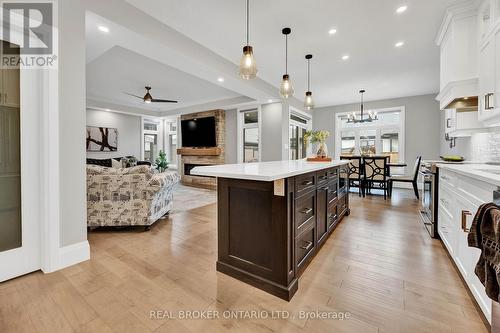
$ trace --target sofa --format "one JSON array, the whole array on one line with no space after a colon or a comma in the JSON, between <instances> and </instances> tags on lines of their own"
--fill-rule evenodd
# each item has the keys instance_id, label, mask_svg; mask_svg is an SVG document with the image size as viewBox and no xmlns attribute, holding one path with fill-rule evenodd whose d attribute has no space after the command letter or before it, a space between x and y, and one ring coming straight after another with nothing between
<instances>
[{"instance_id":1,"label":"sofa","mask_svg":"<svg viewBox=\"0 0 500 333\"><path fill-rule=\"evenodd\" d=\"M155 222L170 211L172 207L173 191L176 184L181 180L177 172L171 171L156 173L150 166L144 165L127 168L112 168L88 164L87 169L87 224L88 228L107 226L142 226L148 229Z\"/></svg>"}]
</instances>

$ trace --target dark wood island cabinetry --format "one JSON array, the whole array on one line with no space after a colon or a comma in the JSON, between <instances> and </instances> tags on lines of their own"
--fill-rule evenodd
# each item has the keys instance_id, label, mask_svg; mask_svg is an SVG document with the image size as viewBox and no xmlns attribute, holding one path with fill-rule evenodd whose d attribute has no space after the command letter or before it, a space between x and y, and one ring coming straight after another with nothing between
<instances>
[{"instance_id":1,"label":"dark wood island cabinetry","mask_svg":"<svg viewBox=\"0 0 500 333\"><path fill-rule=\"evenodd\" d=\"M290 300L298 289L298 279L309 263L344 216L349 215L348 185L345 162L331 163L313 166L319 170L270 181L236 178L238 174L228 174L231 178L218 176L218 253L217 270L268 292L285 300ZM202 174L210 174L209 168L217 167L200 167L196 172ZM251 178L246 173L244 178Z\"/></svg>"}]
</instances>

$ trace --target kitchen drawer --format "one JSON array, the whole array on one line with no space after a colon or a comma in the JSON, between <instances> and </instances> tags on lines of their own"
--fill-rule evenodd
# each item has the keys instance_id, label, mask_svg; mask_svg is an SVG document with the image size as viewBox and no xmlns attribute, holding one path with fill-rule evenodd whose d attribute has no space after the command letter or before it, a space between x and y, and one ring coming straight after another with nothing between
<instances>
[{"instance_id":1,"label":"kitchen drawer","mask_svg":"<svg viewBox=\"0 0 500 333\"><path fill-rule=\"evenodd\" d=\"M346 212L347 208L347 195L344 195L338 199L337 207L337 211L339 216L343 215Z\"/></svg>"},{"instance_id":2,"label":"kitchen drawer","mask_svg":"<svg viewBox=\"0 0 500 333\"><path fill-rule=\"evenodd\" d=\"M338 212L338 207L336 203L329 205L327 213L327 217L328 229L329 230L337 223L338 219L338 215L337 210Z\"/></svg>"},{"instance_id":3,"label":"kitchen drawer","mask_svg":"<svg viewBox=\"0 0 500 333\"><path fill-rule=\"evenodd\" d=\"M295 213L295 220L296 236L300 235L309 225L315 223L316 209L316 192L312 192L308 194L297 200L295 206L296 206Z\"/></svg>"},{"instance_id":4,"label":"kitchen drawer","mask_svg":"<svg viewBox=\"0 0 500 333\"><path fill-rule=\"evenodd\" d=\"M478 206L483 203L492 201L492 195L493 191L497 190L497 187L495 186L466 176L458 175L457 188L458 194L462 196L473 203L477 204Z\"/></svg>"},{"instance_id":5,"label":"kitchen drawer","mask_svg":"<svg viewBox=\"0 0 500 333\"><path fill-rule=\"evenodd\" d=\"M307 263L310 258L313 254L316 246L314 236L315 238L315 228L311 228L304 232L304 234L297 238L295 243L296 245L296 260L297 268L300 269L304 267Z\"/></svg>"},{"instance_id":6,"label":"kitchen drawer","mask_svg":"<svg viewBox=\"0 0 500 333\"><path fill-rule=\"evenodd\" d=\"M328 200L328 204L330 205L334 203L338 200L338 180L337 180L330 182L328 185L328 194L327 198Z\"/></svg>"},{"instance_id":7,"label":"kitchen drawer","mask_svg":"<svg viewBox=\"0 0 500 333\"><path fill-rule=\"evenodd\" d=\"M327 170L321 170L316 173L318 182L318 184L323 184L327 182L329 178L329 171Z\"/></svg>"},{"instance_id":8,"label":"kitchen drawer","mask_svg":"<svg viewBox=\"0 0 500 333\"><path fill-rule=\"evenodd\" d=\"M457 184L457 175L454 173L444 169L439 169L439 183L440 187L442 185L447 186L453 188L455 188Z\"/></svg>"},{"instance_id":9,"label":"kitchen drawer","mask_svg":"<svg viewBox=\"0 0 500 333\"><path fill-rule=\"evenodd\" d=\"M440 185L439 194L439 212L443 212L442 213L447 215L449 219L454 220L455 216L454 207L453 203L455 199L456 195L448 189L445 187Z\"/></svg>"},{"instance_id":10,"label":"kitchen drawer","mask_svg":"<svg viewBox=\"0 0 500 333\"><path fill-rule=\"evenodd\" d=\"M457 237L456 232L457 227L452 225L452 221L447 215L440 211L438 221L438 232L440 237L452 258L454 258L455 254L456 238Z\"/></svg>"},{"instance_id":11,"label":"kitchen drawer","mask_svg":"<svg viewBox=\"0 0 500 333\"><path fill-rule=\"evenodd\" d=\"M328 170L328 175L329 179L331 179L338 178L338 174L339 170L338 168L333 168Z\"/></svg>"},{"instance_id":12,"label":"kitchen drawer","mask_svg":"<svg viewBox=\"0 0 500 333\"><path fill-rule=\"evenodd\" d=\"M316 189L316 174L314 173L310 173L308 174L300 175L295 178L295 188L296 198L298 198L308 192Z\"/></svg>"}]
</instances>

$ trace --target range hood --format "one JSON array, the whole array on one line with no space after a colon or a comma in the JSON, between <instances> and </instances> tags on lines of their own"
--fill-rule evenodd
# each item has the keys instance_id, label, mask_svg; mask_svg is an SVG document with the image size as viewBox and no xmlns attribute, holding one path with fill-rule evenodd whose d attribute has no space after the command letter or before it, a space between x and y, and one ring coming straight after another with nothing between
<instances>
[{"instance_id":1,"label":"range hood","mask_svg":"<svg viewBox=\"0 0 500 333\"><path fill-rule=\"evenodd\" d=\"M478 79L476 78L449 82L446 86L436 98L440 103L440 110L449 109L455 109L458 111L478 111Z\"/></svg>"}]
</instances>

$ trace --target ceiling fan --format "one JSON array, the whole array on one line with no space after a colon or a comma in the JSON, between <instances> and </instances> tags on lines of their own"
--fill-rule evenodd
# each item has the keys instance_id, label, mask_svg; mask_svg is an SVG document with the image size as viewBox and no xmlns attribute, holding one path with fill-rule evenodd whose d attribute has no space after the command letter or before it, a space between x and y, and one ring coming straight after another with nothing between
<instances>
[{"instance_id":1,"label":"ceiling fan","mask_svg":"<svg viewBox=\"0 0 500 333\"><path fill-rule=\"evenodd\" d=\"M150 93L150 91L152 88L148 86L146 86L145 89L147 90L146 94L142 97L129 93L124 92L126 93L125 94L141 99L146 103L178 103L178 101L172 100L158 99L154 99Z\"/></svg>"}]
</instances>

